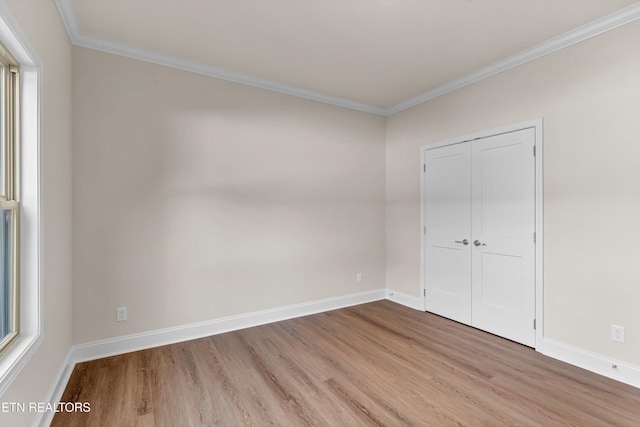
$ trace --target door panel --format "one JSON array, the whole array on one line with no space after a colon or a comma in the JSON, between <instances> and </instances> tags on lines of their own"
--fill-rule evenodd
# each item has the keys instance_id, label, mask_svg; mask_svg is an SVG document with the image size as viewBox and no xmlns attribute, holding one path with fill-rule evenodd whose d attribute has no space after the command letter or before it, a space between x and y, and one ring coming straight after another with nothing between
<instances>
[{"instance_id":1,"label":"door panel","mask_svg":"<svg viewBox=\"0 0 640 427\"><path fill-rule=\"evenodd\" d=\"M426 310L467 324L471 324L471 275L470 244L456 243L471 238L471 156L469 143L464 143L429 150L425 152L424 196L425 206L424 211L425 237L425 274Z\"/></svg>"},{"instance_id":2,"label":"door panel","mask_svg":"<svg viewBox=\"0 0 640 427\"><path fill-rule=\"evenodd\" d=\"M473 190L480 191L481 213L482 221L479 222L482 234L520 237L522 225L521 201L522 185L521 166L522 148L521 144L514 143L500 146L488 141L477 142L474 152L476 153L475 159L474 178L481 178L480 185Z\"/></svg>"},{"instance_id":3,"label":"door panel","mask_svg":"<svg viewBox=\"0 0 640 427\"><path fill-rule=\"evenodd\" d=\"M533 150L535 139L533 128L475 140L472 145L472 240L479 243L472 246L472 325L487 331L530 346L535 345L535 332L532 325L535 315L535 246L534 242L535 220L535 161Z\"/></svg>"},{"instance_id":4,"label":"door panel","mask_svg":"<svg viewBox=\"0 0 640 427\"><path fill-rule=\"evenodd\" d=\"M481 254L481 276L480 283L485 284L481 289L481 301L482 305L492 307L499 310L508 311L515 313L519 313L523 311L522 278L522 258L518 256L508 256L485 252Z\"/></svg>"}]
</instances>

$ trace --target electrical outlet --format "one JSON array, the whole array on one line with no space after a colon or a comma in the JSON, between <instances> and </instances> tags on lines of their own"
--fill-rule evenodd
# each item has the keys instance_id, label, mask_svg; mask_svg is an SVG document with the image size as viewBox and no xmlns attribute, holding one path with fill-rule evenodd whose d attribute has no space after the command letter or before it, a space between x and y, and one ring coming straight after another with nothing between
<instances>
[{"instance_id":1,"label":"electrical outlet","mask_svg":"<svg viewBox=\"0 0 640 427\"><path fill-rule=\"evenodd\" d=\"M118 307L116 310L116 322L122 322L127 320L127 307Z\"/></svg>"},{"instance_id":2,"label":"electrical outlet","mask_svg":"<svg viewBox=\"0 0 640 427\"><path fill-rule=\"evenodd\" d=\"M626 342L625 341L624 327L615 325L611 325L611 338L613 341L617 341L622 343Z\"/></svg>"},{"instance_id":3,"label":"electrical outlet","mask_svg":"<svg viewBox=\"0 0 640 427\"><path fill-rule=\"evenodd\" d=\"M356 276L356 283L362 283L363 281L363 274L361 273L357 273Z\"/></svg>"}]
</instances>

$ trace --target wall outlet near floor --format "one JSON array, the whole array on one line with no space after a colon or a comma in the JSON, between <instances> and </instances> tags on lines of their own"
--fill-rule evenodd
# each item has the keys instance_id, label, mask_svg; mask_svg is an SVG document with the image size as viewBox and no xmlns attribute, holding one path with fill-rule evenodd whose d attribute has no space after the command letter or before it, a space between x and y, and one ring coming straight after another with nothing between
<instances>
[{"instance_id":1,"label":"wall outlet near floor","mask_svg":"<svg viewBox=\"0 0 640 427\"><path fill-rule=\"evenodd\" d=\"M116 310L116 322L122 322L127 320L127 315L128 317L127 311L127 307L118 307Z\"/></svg>"},{"instance_id":2,"label":"wall outlet near floor","mask_svg":"<svg viewBox=\"0 0 640 427\"><path fill-rule=\"evenodd\" d=\"M611 325L611 338L613 341L617 341L623 343L625 342L624 327L615 325Z\"/></svg>"},{"instance_id":3,"label":"wall outlet near floor","mask_svg":"<svg viewBox=\"0 0 640 427\"><path fill-rule=\"evenodd\" d=\"M361 273L357 273L356 276L356 283L362 283L363 281L363 274Z\"/></svg>"}]
</instances>

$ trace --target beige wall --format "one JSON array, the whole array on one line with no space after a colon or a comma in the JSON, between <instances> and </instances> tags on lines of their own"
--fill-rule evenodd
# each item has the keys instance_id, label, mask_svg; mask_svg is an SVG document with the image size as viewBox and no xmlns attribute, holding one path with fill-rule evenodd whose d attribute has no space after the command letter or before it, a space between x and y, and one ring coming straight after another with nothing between
<instances>
[{"instance_id":1,"label":"beige wall","mask_svg":"<svg viewBox=\"0 0 640 427\"><path fill-rule=\"evenodd\" d=\"M387 122L386 184L387 194L387 287L416 296L420 289L419 225L419 146L425 144L540 117L544 118L544 329L547 337L604 355L640 365L640 319L638 312L640 297L640 219L640 123L638 119L640 92L640 57L637 53L637 42L640 38L640 23L636 22L393 116ZM623 344L612 342L609 335L611 323L625 326L627 342Z\"/></svg>"},{"instance_id":2,"label":"beige wall","mask_svg":"<svg viewBox=\"0 0 640 427\"><path fill-rule=\"evenodd\" d=\"M41 131L41 178L43 189L41 196L41 211L43 219L43 237L41 282L43 291L44 339L34 355L1 398L5 402L39 402L45 400L69 350L71 343L71 93L71 48L53 2L38 0L4 0L20 29L43 62L43 119ZM38 414L0 413L0 425L13 426L29 425Z\"/></svg>"},{"instance_id":3,"label":"beige wall","mask_svg":"<svg viewBox=\"0 0 640 427\"><path fill-rule=\"evenodd\" d=\"M81 343L385 287L384 216L384 118L313 102L82 48L73 48L73 119L74 342ZM129 321L116 324L115 311L117 306L128 306ZM364 283L355 284L355 273L364 272Z\"/></svg>"}]
</instances>

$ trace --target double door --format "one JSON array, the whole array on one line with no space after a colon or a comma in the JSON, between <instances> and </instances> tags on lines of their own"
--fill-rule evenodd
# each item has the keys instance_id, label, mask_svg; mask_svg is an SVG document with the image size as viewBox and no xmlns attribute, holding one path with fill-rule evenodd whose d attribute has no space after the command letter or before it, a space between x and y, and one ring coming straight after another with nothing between
<instances>
[{"instance_id":1,"label":"double door","mask_svg":"<svg viewBox=\"0 0 640 427\"><path fill-rule=\"evenodd\" d=\"M529 346L535 346L535 129L530 128L436 148L425 150L424 192L423 196L424 230L424 264L425 308L429 311Z\"/></svg>"}]
</instances>

